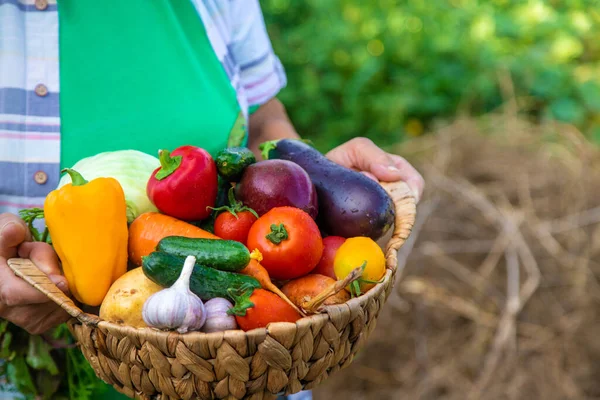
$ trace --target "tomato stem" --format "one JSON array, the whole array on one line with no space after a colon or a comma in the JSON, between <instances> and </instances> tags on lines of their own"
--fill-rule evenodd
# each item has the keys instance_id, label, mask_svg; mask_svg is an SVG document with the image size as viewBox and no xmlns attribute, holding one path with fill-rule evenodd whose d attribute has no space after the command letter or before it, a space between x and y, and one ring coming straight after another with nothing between
<instances>
[{"instance_id":1,"label":"tomato stem","mask_svg":"<svg viewBox=\"0 0 600 400\"><path fill-rule=\"evenodd\" d=\"M355 281L351 283L350 288L350 293L352 298L357 297L359 297L361 293L360 285L358 281Z\"/></svg>"},{"instance_id":2,"label":"tomato stem","mask_svg":"<svg viewBox=\"0 0 600 400\"><path fill-rule=\"evenodd\" d=\"M235 303L234 307L230 308L227 312L228 315L241 316L245 316L248 308L254 307L254 303L250 300L250 296L254 293L254 288L250 287L246 285L244 285L238 289L230 288L227 291L230 297Z\"/></svg>"},{"instance_id":3,"label":"tomato stem","mask_svg":"<svg viewBox=\"0 0 600 400\"><path fill-rule=\"evenodd\" d=\"M350 284L350 293L352 297L359 297L362 293L360 286L361 283L380 283L378 282L374 282L364 279L361 276ZM360 268L361 272L365 271L367 265L367 261L363 261L363 263L357 268Z\"/></svg>"},{"instance_id":4,"label":"tomato stem","mask_svg":"<svg viewBox=\"0 0 600 400\"><path fill-rule=\"evenodd\" d=\"M375 284L382 283L384 279L383 277L382 279L381 279L377 281L368 280L364 279L360 279L358 280L362 283Z\"/></svg>"},{"instance_id":5,"label":"tomato stem","mask_svg":"<svg viewBox=\"0 0 600 400\"><path fill-rule=\"evenodd\" d=\"M235 198L234 191L234 187L231 187L228 193L228 198L230 205L226 205L216 208L208 206L207 208L217 212L226 211L230 212L234 216L239 219L238 213L245 211L248 211L258 219L259 217L257 213L252 209L246 206L240 201Z\"/></svg>"},{"instance_id":6,"label":"tomato stem","mask_svg":"<svg viewBox=\"0 0 600 400\"><path fill-rule=\"evenodd\" d=\"M283 241L289 239L289 236L287 231L283 223L278 224L280 225L272 224L271 227L271 231L267 236L266 234L266 238L274 244L278 245L279 244Z\"/></svg>"}]
</instances>

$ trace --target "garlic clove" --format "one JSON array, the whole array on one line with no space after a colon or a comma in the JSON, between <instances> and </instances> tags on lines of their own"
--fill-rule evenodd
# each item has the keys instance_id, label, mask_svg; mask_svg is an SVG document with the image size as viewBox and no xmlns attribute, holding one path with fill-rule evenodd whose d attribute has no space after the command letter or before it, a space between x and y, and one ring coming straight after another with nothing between
<instances>
[{"instance_id":1,"label":"garlic clove","mask_svg":"<svg viewBox=\"0 0 600 400\"><path fill-rule=\"evenodd\" d=\"M202 329L203 332L207 333L224 331L237 329L237 323L234 316L227 314L228 310L233 307L233 304L226 299L222 298L215 298L205 302L206 314L206 321Z\"/></svg>"},{"instance_id":2,"label":"garlic clove","mask_svg":"<svg viewBox=\"0 0 600 400\"><path fill-rule=\"evenodd\" d=\"M185 261L182 271L177 281L169 288L164 289L154 294L148 298L144 304L142 314L143 318L147 325L159 329L163 329L176 330L180 333L185 333L191 330L200 330L206 321L206 309L201 299L189 289L189 281L194 268L196 259L192 256L188 256Z\"/></svg>"}]
</instances>

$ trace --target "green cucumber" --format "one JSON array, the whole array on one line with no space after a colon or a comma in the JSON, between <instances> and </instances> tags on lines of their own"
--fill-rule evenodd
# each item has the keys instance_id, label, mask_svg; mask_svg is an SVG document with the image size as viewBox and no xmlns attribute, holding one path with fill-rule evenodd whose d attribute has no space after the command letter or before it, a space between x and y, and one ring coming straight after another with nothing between
<instances>
[{"instance_id":1,"label":"green cucumber","mask_svg":"<svg viewBox=\"0 0 600 400\"><path fill-rule=\"evenodd\" d=\"M230 272L221 271L196 263L190 278L190 290L204 301L219 297L231 299L235 304L230 313L238 315L245 315L245 310L253 305L249 298L255 289L261 288L260 282L252 277ZM166 288L174 284L180 276L186 258L162 252L152 252L151 254L142 258L142 269L147 278L159 285Z\"/></svg>"},{"instance_id":2,"label":"green cucumber","mask_svg":"<svg viewBox=\"0 0 600 400\"><path fill-rule=\"evenodd\" d=\"M250 261L252 255L247 248L240 242L229 240L214 239L192 238L177 236L171 236L161 239L156 248L157 251L163 252L182 257L194 256L199 264L220 270L233 272L238 271L246 267Z\"/></svg>"},{"instance_id":3,"label":"green cucumber","mask_svg":"<svg viewBox=\"0 0 600 400\"><path fill-rule=\"evenodd\" d=\"M218 171L223 178L229 182L238 182L242 175L246 167L256 162L256 158L252 151L245 147L232 147L221 150L217 155L215 159Z\"/></svg>"}]
</instances>

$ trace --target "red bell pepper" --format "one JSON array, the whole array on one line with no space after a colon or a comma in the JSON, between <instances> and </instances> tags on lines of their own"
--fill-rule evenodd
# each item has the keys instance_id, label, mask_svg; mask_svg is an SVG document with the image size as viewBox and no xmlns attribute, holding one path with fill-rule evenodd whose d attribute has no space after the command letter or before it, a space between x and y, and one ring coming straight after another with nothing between
<instances>
[{"instance_id":1,"label":"red bell pepper","mask_svg":"<svg viewBox=\"0 0 600 400\"><path fill-rule=\"evenodd\" d=\"M163 213L184 221L199 221L208 217L211 213L216 201L217 191L217 170L215 161L207 151L201 148L192 146L182 146L171 152L164 150L159 150L159 157L162 166L154 171L147 184L147 194L152 203Z\"/></svg>"}]
</instances>

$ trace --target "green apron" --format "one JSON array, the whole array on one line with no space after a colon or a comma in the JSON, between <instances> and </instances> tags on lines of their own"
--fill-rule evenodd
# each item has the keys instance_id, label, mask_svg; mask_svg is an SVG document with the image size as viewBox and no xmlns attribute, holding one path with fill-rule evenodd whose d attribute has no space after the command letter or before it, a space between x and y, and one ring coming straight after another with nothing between
<instances>
[{"instance_id":1,"label":"green apron","mask_svg":"<svg viewBox=\"0 0 600 400\"><path fill-rule=\"evenodd\" d=\"M227 146L230 135L240 136L240 132L245 126L234 88L212 48L199 15L190 0L112 0L100 1L78 0L58 0L59 21L61 136L61 168L73 166L80 159L105 151L133 149L156 155L161 148L171 149L188 144L203 147L212 154ZM97 393L95 399L125 399L111 388Z\"/></svg>"},{"instance_id":2,"label":"green apron","mask_svg":"<svg viewBox=\"0 0 600 400\"><path fill-rule=\"evenodd\" d=\"M172 149L187 144L203 147L212 154L226 147L230 133L241 113L234 88L212 48L199 15L190 0L116 0L100 1L78 0L58 0L59 15L61 138L61 167L69 167L82 158L106 151L134 149L156 155L160 148Z\"/></svg>"}]
</instances>

